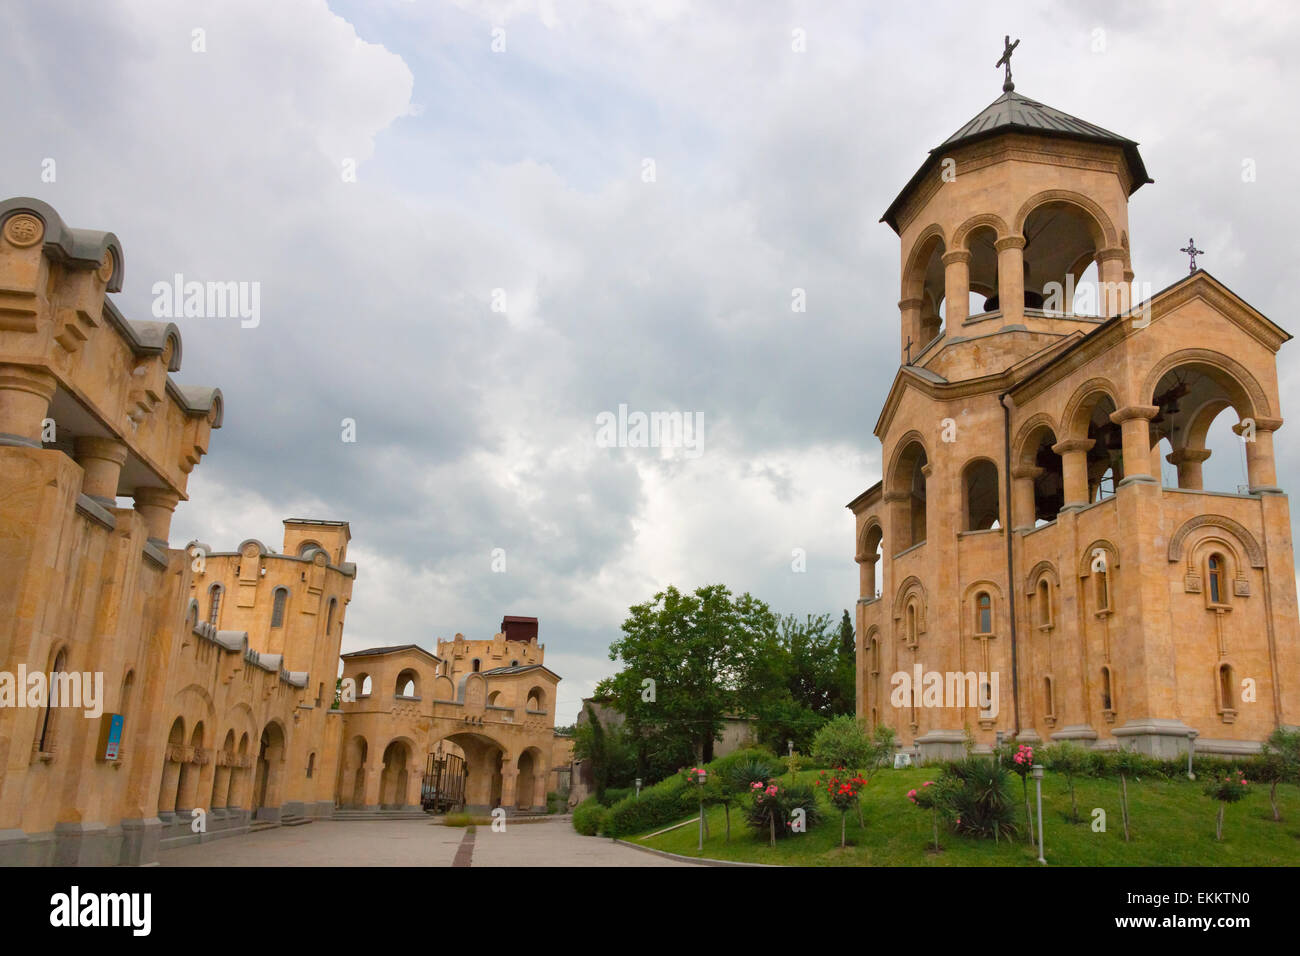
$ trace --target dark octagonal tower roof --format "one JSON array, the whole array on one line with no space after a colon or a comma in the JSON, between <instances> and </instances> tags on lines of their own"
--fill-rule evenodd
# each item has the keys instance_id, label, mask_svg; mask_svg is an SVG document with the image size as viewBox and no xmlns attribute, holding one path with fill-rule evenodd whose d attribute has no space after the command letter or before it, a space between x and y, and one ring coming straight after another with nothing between
<instances>
[{"instance_id":1,"label":"dark octagonal tower roof","mask_svg":"<svg viewBox=\"0 0 1300 956\"><path fill-rule=\"evenodd\" d=\"M1122 147L1132 180L1130 195L1143 184L1152 182L1138 151L1136 142L1056 109L1009 90L982 111L929 153L928 158L895 199L880 220L898 232L897 213L907 195L941 160L944 154L957 147L1005 133L1020 132L1116 145Z\"/></svg>"}]
</instances>

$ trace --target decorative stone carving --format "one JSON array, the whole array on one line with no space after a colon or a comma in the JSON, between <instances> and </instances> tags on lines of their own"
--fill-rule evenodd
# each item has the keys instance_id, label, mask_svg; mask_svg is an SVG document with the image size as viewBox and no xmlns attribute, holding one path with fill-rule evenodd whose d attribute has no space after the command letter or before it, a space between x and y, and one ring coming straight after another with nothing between
<instances>
[{"instance_id":1,"label":"decorative stone carving","mask_svg":"<svg viewBox=\"0 0 1300 956\"><path fill-rule=\"evenodd\" d=\"M44 227L39 218L26 213L20 213L11 217L6 221L3 232L4 238L14 246L20 248L30 247L42 239L44 232Z\"/></svg>"},{"instance_id":2,"label":"decorative stone carving","mask_svg":"<svg viewBox=\"0 0 1300 956\"><path fill-rule=\"evenodd\" d=\"M1188 572L1185 576L1185 592L1190 593L1202 593L1202 583L1201 576L1195 572Z\"/></svg>"}]
</instances>

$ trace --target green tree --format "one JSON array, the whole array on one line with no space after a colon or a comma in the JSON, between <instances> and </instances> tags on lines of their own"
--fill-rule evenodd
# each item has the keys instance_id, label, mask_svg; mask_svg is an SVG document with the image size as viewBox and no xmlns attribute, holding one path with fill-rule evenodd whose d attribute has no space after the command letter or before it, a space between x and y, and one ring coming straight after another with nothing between
<instances>
[{"instance_id":1,"label":"green tree","mask_svg":"<svg viewBox=\"0 0 1300 956\"><path fill-rule=\"evenodd\" d=\"M776 629L756 646L754 656L743 662L745 694L751 711L759 717L758 735L761 743L782 754L788 749L787 741L793 741L795 748L806 752L819 728L832 716L853 712L855 705L855 689L852 627L849 623L847 642L849 653L845 654L846 639L843 620L838 631L833 627L830 615L808 616L801 620L794 616L779 617Z\"/></svg>"},{"instance_id":2,"label":"green tree","mask_svg":"<svg viewBox=\"0 0 1300 956\"><path fill-rule=\"evenodd\" d=\"M723 585L707 585L687 595L670 586L647 602L631 607L620 638L610 645L610 659L622 661L623 670L600 684L597 690L612 697L616 708L625 716L627 732L636 743L638 769L644 776L648 766L652 739L669 751L680 750L683 743L691 745L705 763L712 760L714 743L722 731L724 716L741 708L744 669L774 630L776 621L767 605L746 593L737 597Z\"/></svg>"},{"instance_id":3,"label":"green tree","mask_svg":"<svg viewBox=\"0 0 1300 956\"><path fill-rule=\"evenodd\" d=\"M1300 730L1290 731L1279 727L1270 736L1264 745L1254 773L1258 779L1269 784L1269 797L1275 823L1282 821L1277 801L1277 789L1279 784L1285 782L1300 783Z\"/></svg>"}]
</instances>

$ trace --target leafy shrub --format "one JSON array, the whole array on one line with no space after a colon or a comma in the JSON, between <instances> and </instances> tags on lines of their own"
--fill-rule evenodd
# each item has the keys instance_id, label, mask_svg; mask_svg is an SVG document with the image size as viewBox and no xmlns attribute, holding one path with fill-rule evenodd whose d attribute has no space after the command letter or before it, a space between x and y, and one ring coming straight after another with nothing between
<instances>
[{"instance_id":1,"label":"leafy shrub","mask_svg":"<svg viewBox=\"0 0 1300 956\"><path fill-rule=\"evenodd\" d=\"M607 807L611 807L635 793L635 788L608 788L604 792L600 800L603 806Z\"/></svg>"},{"instance_id":2,"label":"leafy shrub","mask_svg":"<svg viewBox=\"0 0 1300 956\"><path fill-rule=\"evenodd\" d=\"M678 778L670 778L647 790L643 790L639 798L633 796L620 801L606 812L604 834L613 837L623 837L678 822L699 808L697 795L681 784Z\"/></svg>"},{"instance_id":3,"label":"leafy shrub","mask_svg":"<svg viewBox=\"0 0 1300 956\"><path fill-rule=\"evenodd\" d=\"M561 792L553 791L547 793L547 814L555 814L561 812L565 807L567 800L567 792Z\"/></svg>"},{"instance_id":4,"label":"leafy shrub","mask_svg":"<svg viewBox=\"0 0 1300 956\"><path fill-rule=\"evenodd\" d=\"M939 795L946 813L952 819L955 831L982 838L1012 836L1017 832L1009 771L986 757L973 756L963 760L949 763L944 769L939 782Z\"/></svg>"},{"instance_id":5,"label":"leafy shrub","mask_svg":"<svg viewBox=\"0 0 1300 956\"><path fill-rule=\"evenodd\" d=\"M821 819L821 812L812 786L805 784L783 785L774 781L763 788L754 790L754 796L745 807L746 822L760 834L765 834L772 838L783 838L792 835L792 822L795 809L803 809L806 828L811 830Z\"/></svg>"},{"instance_id":6,"label":"leafy shrub","mask_svg":"<svg viewBox=\"0 0 1300 956\"><path fill-rule=\"evenodd\" d=\"M587 836L595 836L600 834L605 825L605 817L608 812L593 795L574 808L573 817L574 828L579 834Z\"/></svg>"},{"instance_id":7,"label":"leafy shrub","mask_svg":"<svg viewBox=\"0 0 1300 956\"><path fill-rule=\"evenodd\" d=\"M1045 748L1043 752L1046 768L1065 777L1070 791L1073 822L1080 823L1075 790L1075 779L1090 772L1096 765L1087 752L1068 741Z\"/></svg>"}]
</instances>

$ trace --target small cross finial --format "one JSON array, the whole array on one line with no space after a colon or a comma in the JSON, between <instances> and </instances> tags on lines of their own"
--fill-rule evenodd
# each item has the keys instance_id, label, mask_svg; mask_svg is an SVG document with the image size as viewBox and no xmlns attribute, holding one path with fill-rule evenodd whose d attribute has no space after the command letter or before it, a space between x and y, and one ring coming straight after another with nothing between
<instances>
[{"instance_id":1,"label":"small cross finial","mask_svg":"<svg viewBox=\"0 0 1300 956\"><path fill-rule=\"evenodd\" d=\"M907 360L905 364L910 365L911 363L910 354L910 350L913 343L911 338L909 334L905 347L907 355Z\"/></svg>"},{"instance_id":2,"label":"small cross finial","mask_svg":"<svg viewBox=\"0 0 1300 956\"><path fill-rule=\"evenodd\" d=\"M1010 35L1006 35L1004 39L1004 50L1000 59L995 63L995 67L1001 66L1005 66L1005 74L1003 88L1004 92L1010 92L1014 90L1014 85L1011 74L1011 57L1014 50L1018 45L1020 41L1018 38L1013 44L1010 39Z\"/></svg>"},{"instance_id":3,"label":"small cross finial","mask_svg":"<svg viewBox=\"0 0 1300 956\"><path fill-rule=\"evenodd\" d=\"M1179 251L1189 255L1190 259L1189 266L1189 274L1193 274L1197 271L1196 258L1197 254L1204 254L1204 250L1201 250L1196 247L1193 239L1189 237L1188 245L1180 249Z\"/></svg>"}]
</instances>

